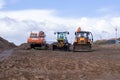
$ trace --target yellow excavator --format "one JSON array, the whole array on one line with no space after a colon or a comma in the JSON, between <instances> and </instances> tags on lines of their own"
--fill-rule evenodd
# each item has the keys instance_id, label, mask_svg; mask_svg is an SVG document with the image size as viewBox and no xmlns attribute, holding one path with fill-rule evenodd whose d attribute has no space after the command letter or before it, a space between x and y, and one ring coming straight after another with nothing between
<instances>
[{"instance_id":1,"label":"yellow excavator","mask_svg":"<svg viewBox=\"0 0 120 80\"><path fill-rule=\"evenodd\" d=\"M73 51L92 51L92 50L93 36L91 32L87 31L81 31L81 29L79 26L77 30L75 33L75 39L73 45Z\"/></svg>"}]
</instances>

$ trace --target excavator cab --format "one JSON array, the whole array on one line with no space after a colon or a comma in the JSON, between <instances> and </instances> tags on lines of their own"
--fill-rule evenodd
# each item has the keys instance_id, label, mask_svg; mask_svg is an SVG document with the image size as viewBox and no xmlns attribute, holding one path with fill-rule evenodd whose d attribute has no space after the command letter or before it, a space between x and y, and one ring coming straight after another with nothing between
<instances>
[{"instance_id":1,"label":"excavator cab","mask_svg":"<svg viewBox=\"0 0 120 80\"><path fill-rule=\"evenodd\" d=\"M85 31L78 31L80 32L75 32L75 40L73 44L73 51L91 51L93 39L93 36L91 32Z\"/></svg>"},{"instance_id":2,"label":"excavator cab","mask_svg":"<svg viewBox=\"0 0 120 80\"><path fill-rule=\"evenodd\" d=\"M30 38L37 38L37 33L32 33L31 31Z\"/></svg>"},{"instance_id":3,"label":"excavator cab","mask_svg":"<svg viewBox=\"0 0 120 80\"><path fill-rule=\"evenodd\" d=\"M57 32L57 40L59 44L59 42L68 43L67 36L66 34L69 34L69 32ZM56 33L55 32L55 34L56 34Z\"/></svg>"},{"instance_id":4,"label":"excavator cab","mask_svg":"<svg viewBox=\"0 0 120 80\"><path fill-rule=\"evenodd\" d=\"M75 37L77 41L75 41L79 43L77 44L85 44L89 42L93 42L93 36L91 32L83 31L79 32L75 32Z\"/></svg>"},{"instance_id":5,"label":"excavator cab","mask_svg":"<svg viewBox=\"0 0 120 80\"><path fill-rule=\"evenodd\" d=\"M57 42L54 43L52 47L54 51L56 49L68 51L69 49L69 44L67 38L67 34L69 34L69 32L55 32L54 34L56 35L57 33Z\"/></svg>"}]
</instances>

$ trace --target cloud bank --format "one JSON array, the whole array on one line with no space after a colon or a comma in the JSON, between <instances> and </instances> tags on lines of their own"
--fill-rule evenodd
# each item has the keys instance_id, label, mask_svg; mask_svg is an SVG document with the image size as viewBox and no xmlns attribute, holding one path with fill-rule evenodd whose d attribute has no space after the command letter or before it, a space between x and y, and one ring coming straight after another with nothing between
<instances>
[{"instance_id":1,"label":"cloud bank","mask_svg":"<svg viewBox=\"0 0 120 80\"><path fill-rule=\"evenodd\" d=\"M57 31L69 31L70 33L70 35L68 35L69 41L72 43L74 39L74 33L79 25L82 29L82 30L91 31L93 33L94 39L95 40L103 38L102 39L114 38L115 36L115 30L116 26L119 32L120 27L120 17L99 17L93 18L83 17L75 19L76 18L62 18L58 16L55 15L57 15L55 10L41 10L37 9L31 10L30 8L30 10L12 11L0 11L0 36L1 36L10 41L13 42L18 45L22 43L27 42L27 38L28 38L31 31L36 32L38 32L42 30L46 33L47 37L46 38L48 42L57 40L56 39L56 37L53 33ZM118 32L118 37L120 37L119 34Z\"/></svg>"}]
</instances>

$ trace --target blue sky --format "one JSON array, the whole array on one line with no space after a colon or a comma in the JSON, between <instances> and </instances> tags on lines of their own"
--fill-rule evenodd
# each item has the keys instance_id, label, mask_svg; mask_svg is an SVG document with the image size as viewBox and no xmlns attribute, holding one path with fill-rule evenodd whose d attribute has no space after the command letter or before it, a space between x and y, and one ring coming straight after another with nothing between
<instances>
[{"instance_id":1,"label":"blue sky","mask_svg":"<svg viewBox=\"0 0 120 80\"><path fill-rule=\"evenodd\" d=\"M57 11L57 15L61 17L72 17L74 18L81 17L85 16L86 17L106 16L107 15L111 16L115 15L113 16L118 16L120 12L119 9L120 11L120 4L119 6L120 0L6 0L6 6L1 10L18 10L33 9L42 9L55 10Z\"/></svg>"},{"instance_id":2,"label":"blue sky","mask_svg":"<svg viewBox=\"0 0 120 80\"><path fill-rule=\"evenodd\" d=\"M45 32L47 36L46 39L48 41L52 41L56 40L56 36L53 33L57 31L68 31L70 32L70 36L68 36L69 39L71 43L74 41L74 33L79 25L82 29L83 30L92 32L94 37L94 40L105 39L115 38L116 34L115 30L116 26L118 30L118 37L120 37L120 4L119 6L120 0L0 0L0 36L18 45L22 43L27 42L27 38L28 38L31 31L35 32L39 32L41 30ZM9 36L8 34L9 32Z\"/></svg>"}]
</instances>

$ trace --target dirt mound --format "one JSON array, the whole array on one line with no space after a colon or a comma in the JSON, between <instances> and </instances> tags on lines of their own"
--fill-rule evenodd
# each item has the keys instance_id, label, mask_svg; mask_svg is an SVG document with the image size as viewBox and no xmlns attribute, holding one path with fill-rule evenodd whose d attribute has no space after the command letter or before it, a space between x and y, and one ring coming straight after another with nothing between
<instances>
[{"instance_id":1,"label":"dirt mound","mask_svg":"<svg viewBox=\"0 0 120 80\"><path fill-rule=\"evenodd\" d=\"M0 38L0 50L10 49L16 47L16 45L15 44L10 42L6 40L1 37Z\"/></svg>"},{"instance_id":2,"label":"dirt mound","mask_svg":"<svg viewBox=\"0 0 120 80\"><path fill-rule=\"evenodd\" d=\"M19 50L30 50L31 48L29 43L24 43L22 44L16 48ZM48 50L52 50L52 44L47 44L48 46ZM39 47L35 49L41 50L44 50L45 49L44 46L40 48Z\"/></svg>"},{"instance_id":3,"label":"dirt mound","mask_svg":"<svg viewBox=\"0 0 120 80\"><path fill-rule=\"evenodd\" d=\"M107 40L98 40L93 43L97 45L107 44Z\"/></svg>"},{"instance_id":4,"label":"dirt mound","mask_svg":"<svg viewBox=\"0 0 120 80\"><path fill-rule=\"evenodd\" d=\"M30 44L26 43L25 43L21 44L21 45L16 48L20 50L25 50L30 49Z\"/></svg>"}]
</instances>

